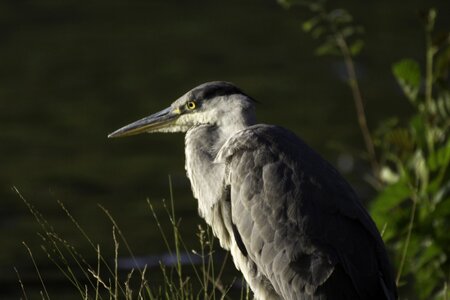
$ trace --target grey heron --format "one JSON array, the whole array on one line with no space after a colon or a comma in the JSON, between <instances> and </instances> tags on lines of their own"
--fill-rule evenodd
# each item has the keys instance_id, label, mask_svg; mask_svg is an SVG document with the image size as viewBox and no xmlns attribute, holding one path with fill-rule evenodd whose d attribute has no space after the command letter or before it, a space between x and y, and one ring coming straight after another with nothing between
<instances>
[{"instance_id":1,"label":"grey heron","mask_svg":"<svg viewBox=\"0 0 450 300\"><path fill-rule=\"evenodd\" d=\"M257 299L397 299L396 286L383 242L373 221L350 186L334 168L293 133L281 127L256 123L255 101L232 83L218 81L206 83L196 87L182 96L165 109L121 128L108 137L123 137L145 132L185 132L185 166L194 196L198 201L198 212L212 228L222 247L230 251L235 265L242 273Z\"/></svg>"}]
</instances>

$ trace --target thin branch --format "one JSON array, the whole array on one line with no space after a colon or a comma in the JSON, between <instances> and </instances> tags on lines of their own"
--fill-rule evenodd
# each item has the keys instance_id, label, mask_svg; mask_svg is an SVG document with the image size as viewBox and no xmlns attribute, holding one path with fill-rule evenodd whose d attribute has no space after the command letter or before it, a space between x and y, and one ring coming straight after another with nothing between
<instances>
[{"instance_id":1,"label":"thin branch","mask_svg":"<svg viewBox=\"0 0 450 300\"><path fill-rule=\"evenodd\" d=\"M363 101L362 93L361 93L352 56L347 43L344 37L338 32L337 32L335 36L336 42L343 56L348 75L348 82L351 89L355 107L359 126L363 137L374 177L377 179L379 178L379 172L380 168L376 156L376 154L372 136L368 127L367 122L366 114Z\"/></svg>"},{"instance_id":2,"label":"thin branch","mask_svg":"<svg viewBox=\"0 0 450 300\"><path fill-rule=\"evenodd\" d=\"M408 229L406 238L404 246L402 251L402 255L401 259L396 278L396 285L399 286L399 281L400 283L401 276L406 259L407 254L410 240L413 227L414 223L417 204L418 200L415 191L414 192L412 196L413 204L411 211L410 218L408 225Z\"/></svg>"},{"instance_id":3,"label":"thin branch","mask_svg":"<svg viewBox=\"0 0 450 300\"><path fill-rule=\"evenodd\" d=\"M426 28L426 62L425 97L425 101L427 106L428 112L431 112L433 98L432 100L433 71L433 58L436 51L433 45L432 40L432 33L434 26L436 15L436 11L432 9L428 12L426 23L427 21Z\"/></svg>"}]
</instances>

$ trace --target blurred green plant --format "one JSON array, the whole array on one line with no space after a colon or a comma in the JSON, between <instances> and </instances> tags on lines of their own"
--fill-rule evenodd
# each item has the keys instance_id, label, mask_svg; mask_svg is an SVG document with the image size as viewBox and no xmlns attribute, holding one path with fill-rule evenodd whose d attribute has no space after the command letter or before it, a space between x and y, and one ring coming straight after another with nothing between
<instances>
[{"instance_id":1,"label":"blurred green plant","mask_svg":"<svg viewBox=\"0 0 450 300\"><path fill-rule=\"evenodd\" d=\"M448 299L449 295L448 289L450 274L450 143L449 135L450 125L450 98L449 81L450 51L450 33L437 34L433 31L437 13L432 8L424 16L426 36L426 51L425 68L423 76L419 63L411 59L404 59L394 64L392 68L393 73L403 93L414 108L415 114L403 125L397 118L384 122L377 131L375 142L380 154L381 171L380 176L384 186L371 205L371 213L377 224L385 228L383 238L394 254L394 261L397 268L396 282L400 287L406 285L414 290L419 299L443 298Z\"/></svg>"},{"instance_id":2,"label":"blurred green plant","mask_svg":"<svg viewBox=\"0 0 450 300\"><path fill-rule=\"evenodd\" d=\"M369 162L372 168L372 174L376 183L379 172L379 167L372 136L368 127L363 98L357 77L353 58L361 52L364 46L364 41L362 37L364 33L364 28L354 22L353 16L346 10L341 8L335 9L328 9L326 0L277 0L281 5L287 8L294 6L300 6L308 9L312 16L301 24L304 32L308 33L315 39L319 41L319 46L315 49L315 54L320 56L324 55L341 56L344 60L345 66L347 73L347 82L352 92L358 123L365 145Z\"/></svg>"},{"instance_id":3,"label":"blurred green plant","mask_svg":"<svg viewBox=\"0 0 450 300\"><path fill-rule=\"evenodd\" d=\"M326 0L318 0L314 1L308 0L277 0L281 5L287 8L294 6L301 6L306 8L314 15L302 23L303 32L310 33L313 38L320 41L320 45L315 49L315 54L320 55L337 55L339 56L349 54L354 57L359 54L363 48L364 42L361 36L364 32L364 28L354 22L352 15L346 10L341 8L328 10Z\"/></svg>"},{"instance_id":4,"label":"blurred green plant","mask_svg":"<svg viewBox=\"0 0 450 300\"><path fill-rule=\"evenodd\" d=\"M426 36L426 49L424 75L422 75L420 64L412 59L404 59L394 64L392 68L393 73L403 93L412 105L415 112L406 123L395 118L383 121L372 136L367 126L364 106L352 59L362 50L364 43L361 37L363 29L354 23L353 18L345 9L327 9L325 0L277 0L285 7L299 5L307 8L313 16L303 23L302 28L315 39L319 39L321 43L316 50L317 55L339 55L344 59L348 75L348 82L353 94L359 125L366 144L366 149L375 180L371 182L378 193L369 208L376 223L382 230L383 238L388 248L393 255L393 261L397 271L396 281L400 289L400 296L422 299L449 299L450 269L450 143L449 135L450 123L450 101L449 80L450 58L450 32L434 34L434 26L437 14L434 8L423 14Z\"/></svg>"}]
</instances>

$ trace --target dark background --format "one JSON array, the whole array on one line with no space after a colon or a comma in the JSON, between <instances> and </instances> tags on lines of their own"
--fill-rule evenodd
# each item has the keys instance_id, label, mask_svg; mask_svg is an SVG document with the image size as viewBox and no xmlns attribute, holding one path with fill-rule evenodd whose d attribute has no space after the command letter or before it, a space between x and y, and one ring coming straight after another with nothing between
<instances>
[{"instance_id":1,"label":"dark background","mask_svg":"<svg viewBox=\"0 0 450 300\"><path fill-rule=\"evenodd\" d=\"M203 221L197 216L196 207L184 170L183 135L143 135L127 139L107 140L107 133L165 107L188 90L205 81L224 80L235 83L260 102L257 108L260 121L290 128L335 165L344 158L353 160L355 165L344 173L364 200L370 199L372 191L364 179L369 167L358 155L363 149L350 92L345 83L345 71L339 58L313 56L316 42L301 32L301 23L309 14L301 9L284 10L275 1L261 0L196 1L154 0L150 1L0 0L0 200L0 298L18 299L21 290L13 266L18 269L29 293L36 292L40 287L28 253L21 241L28 244L49 285L64 280L39 248L38 225L18 195L12 190L13 185L36 207L64 238L77 247L87 260L95 261L96 256L56 202L60 199L95 241L102 243L105 257L112 256L111 224L97 204L105 206L116 220L137 256L162 254L165 250L147 204L147 197L160 211L162 200L169 198L169 174L172 178L177 213L182 219L182 230L188 245L197 245L195 230ZM381 120L394 115L406 117L411 110L402 96L391 73L391 64L402 58L409 57L423 61L424 32L417 13L435 5L439 13L437 28L449 28L450 1L351 1L333 1L332 7L345 7L365 29L365 48L356 61L370 126L373 130ZM50 294L69 293L74 290L61 291L61 285Z\"/></svg>"}]
</instances>

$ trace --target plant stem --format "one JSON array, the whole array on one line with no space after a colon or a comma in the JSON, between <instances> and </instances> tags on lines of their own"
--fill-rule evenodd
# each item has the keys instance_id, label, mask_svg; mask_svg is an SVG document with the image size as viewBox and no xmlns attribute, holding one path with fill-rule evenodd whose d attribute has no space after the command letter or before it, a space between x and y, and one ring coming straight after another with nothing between
<instances>
[{"instance_id":1,"label":"plant stem","mask_svg":"<svg viewBox=\"0 0 450 300\"><path fill-rule=\"evenodd\" d=\"M447 281L445 282L444 283L444 299L447 300L448 300L448 293L449 295L448 290L448 285Z\"/></svg>"},{"instance_id":2,"label":"plant stem","mask_svg":"<svg viewBox=\"0 0 450 300\"><path fill-rule=\"evenodd\" d=\"M377 179L379 178L379 165L376 156L375 149L371 134L368 127L367 122L366 114L362 96L356 75L355 67L353 61L352 56L346 41L344 37L338 32L335 35L337 44L343 56L348 76L348 82L351 89L355 107L359 126L363 137L374 177Z\"/></svg>"},{"instance_id":3,"label":"plant stem","mask_svg":"<svg viewBox=\"0 0 450 300\"><path fill-rule=\"evenodd\" d=\"M434 52L433 48L431 44L431 38L427 31L427 38L426 36L427 41L426 62L426 72L425 93L425 99L428 111L432 108L432 86L433 76L432 72L433 64L433 58Z\"/></svg>"},{"instance_id":4,"label":"plant stem","mask_svg":"<svg viewBox=\"0 0 450 300\"><path fill-rule=\"evenodd\" d=\"M28 251L30 257L39 279L42 287L44 291L45 295L45 298L44 295L41 290L41 295L43 299L46 298L44 299L50 300L50 297L48 293L42 277L38 267L31 250L28 245L24 242L22 242L22 243Z\"/></svg>"},{"instance_id":5,"label":"plant stem","mask_svg":"<svg viewBox=\"0 0 450 300\"><path fill-rule=\"evenodd\" d=\"M118 288L119 284L118 275L118 256L119 244L117 240L116 232L116 228L114 225L112 228L112 233L114 244L114 299L117 300L119 299L118 294ZM125 292L125 296L127 296L126 294Z\"/></svg>"},{"instance_id":6,"label":"plant stem","mask_svg":"<svg viewBox=\"0 0 450 300\"><path fill-rule=\"evenodd\" d=\"M428 12L425 29L426 33L426 60L425 89L425 112L431 122L426 122L427 130L427 141L428 149L430 153L434 152L434 136L433 132L430 127L430 123L432 127L435 123L436 107L434 106L432 93L433 91L433 60L436 50L432 42L432 34L435 22L436 12L434 9L430 9Z\"/></svg>"},{"instance_id":7,"label":"plant stem","mask_svg":"<svg viewBox=\"0 0 450 300\"><path fill-rule=\"evenodd\" d=\"M100 247L97 243L97 273L100 277L101 256L100 253ZM95 300L98 300L99 298L99 291L100 283L99 276L97 279L96 277L95 295Z\"/></svg>"},{"instance_id":8,"label":"plant stem","mask_svg":"<svg viewBox=\"0 0 450 300\"><path fill-rule=\"evenodd\" d=\"M177 272L179 279L179 286L181 295L181 299L184 299L184 292L183 283L182 272L181 259L180 250L179 239L180 237L176 220L175 215L174 199L172 181L170 174L169 176L169 181L170 199L171 203L172 221L173 230L175 247L177 262Z\"/></svg>"},{"instance_id":9,"label":"plant stem","mask_svg":"<svg viewBox=\"0 0 450 300\"><path fill-rule=\"evenodd\" d=\"M325 8L324 3L316 3L313 1L301 1L297 4L307 6L312 13L317 13L320 18L328 23L329 27L333 33L337 45L343 57L348 76L348 83L351 89L357 116L358 123L363 137L369 161L371 165L372 172L377 184L379 183L379 174L380 169L376 154L372 137L367 124L367 120L362 96L356 75L356 71L354 65L352 55L345 38L334 21L329 16Z\"/></svg>"},{"instance_id":10,"label":"plant stem","mask_svg":"<svg viewBox=\"0 0 450 300\"><path fill-rule=\"evenodd\" d=\"M403 249L399 268L397 273L396 280L396 284L398 287L402 272L405 262L408 249L412 231L414 222L416 209L418 200L416 194L415 190L412 195L413 205L411 210L410 219L408 225L408 230L407 235Z\"/></svg>"},{"instance_id":11,"label":"plant stem","mask_svg":"<svg viewBox=\"0 0 450 300\"><path fill-rule=\"evenodd\" d=\"M25 300L28 300L27 294L26 294L24 285L21 278L19 273L16 267L14 267L14 269L17 275L18 279L22 292L23 296Z\"/></svg>"},{"instance_id":12,"label":"plant stem","mask_svg":"<svg viewBox=\"0 0 450 300\"><path fill-rule=\"evenodd\" d=\"M435 49L432 42L432 33L434 26L436 15L436 11L432 8L428 13L427 19L426 30L426 71L425 94L425 99L428 111L431 112L432 106L432 95L433 73L433 58L435 53Z\"/></svg>"}]
</instances>

